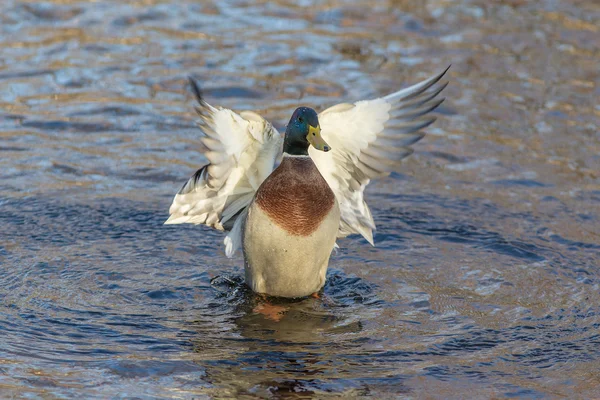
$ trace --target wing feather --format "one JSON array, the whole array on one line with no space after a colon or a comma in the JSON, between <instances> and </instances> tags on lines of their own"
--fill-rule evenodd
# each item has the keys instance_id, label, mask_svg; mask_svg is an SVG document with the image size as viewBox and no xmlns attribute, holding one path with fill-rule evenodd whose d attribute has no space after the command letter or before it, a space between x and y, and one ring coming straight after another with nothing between
<instances>
[{"instance_id":1,"label":"wing feather","mask_svg":"<svg viewBox=\"0 0 600 400\"><path fill-rule=\"evenodd\" d=\"M319 170L334 192L340 206L341 218L338 237L343 237L355 233L360 234L373 245L372 231L376 228L368 206L364 200L364 191L371 179L384 177L399 167L401 160L413 153L411 146L426 135L420 131L433 123L436 118L429 115L445 100L437 97L449 83L439 83L450 67L440 73L414 85L381 98L365 101L360 101L353 104L344 103L333 106L319 114L322 137L332 146L332 151L326 153L310 148L309 152Z\"/></svg>"},{"instance_id":2,"label":"wing feather","mask_svg":"<svg viewBox=\"0 0 600 400\"><path fill-rule=\"evenodd\" d=\"M245 111L238 114L228 109L213 107L203 100L201 91L194 80L190 78L191 87L199 104L195 108L200 118L199 126L203 134L201 141L207 148L205 155L209 163L198 170L183 186L175 196L169 211L170 217L164 224L179 224L183 223L204 224L220 230L233 230L225 239L227 256L232 256L241 242L241 224L238 220L252 200L257 189L273 170L276 159L280 156L283 138L270 123L254 112Z\"/></svg>"}]
</instances>

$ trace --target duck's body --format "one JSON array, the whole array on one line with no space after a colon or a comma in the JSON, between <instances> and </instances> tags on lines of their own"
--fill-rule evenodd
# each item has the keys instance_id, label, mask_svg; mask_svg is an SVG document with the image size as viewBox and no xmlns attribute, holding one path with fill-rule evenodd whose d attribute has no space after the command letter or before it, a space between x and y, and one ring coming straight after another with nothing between
<instances>
[{"instance_id":1,"label":"duck's body","mask_svg":"<svg viewBox=\"0 0 600 400\"><path fill-rule=\"evenodd\" d=\"M323 287L330 256L337 239L352 234L360 234L373 245L374 220L363 196L365 188L372 179L384 177L398 168L400 160L412 153L410 146L425 135L418 131L435 121L428 114L443 102L436 97L447 84L435 86L447 70L443 73L385 97L351 104L341 103L318 114L311 108L301 107L294 112L283 137L263 118L252 112L235 113L230 110L212 107L203 101L199 90L192 80L192 85L200 105L197 109L205 136L202 140L208 150L205 154L210 163L196 172L175 196L167 224L189 223L204 224L220 230L230 231L225 240L227 257L232 257L237 249L243 248L246 282L255 292L284 297L304 297L316 292ZM273 167L283 152L283 158L278 168Z\"/></svg>"},{"instance_id":2,"label":"duck's body","mask_svg":"<svg viewBox=\"0 0 600 400\"><path fill-rule=\"evenodd\" d=\"M249 207L243 230L243 245L246 283L256 292L285 297L303 297L319 291L323 287L330 256L334 246L340 221L340 211L335 195L309 156L296 156L284 155L282 162L264 182L259 188L254 199Z\"/></svg>"}]
</instances>

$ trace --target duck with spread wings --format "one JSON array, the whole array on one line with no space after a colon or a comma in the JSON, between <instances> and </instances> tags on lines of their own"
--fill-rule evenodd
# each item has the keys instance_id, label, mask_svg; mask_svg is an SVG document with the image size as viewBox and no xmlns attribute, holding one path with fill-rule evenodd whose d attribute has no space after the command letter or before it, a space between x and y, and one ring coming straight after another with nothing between
<instances>
[{"instance_id":1,"label":"duck with spread wings","mask_svg":"<svg viewBox=\"0 0 600 400\"><path fill-rule=\"evenodd\" d=\"M214 107L205 102L196 83L189 79L199 104L196 109L200 117L200 127L204 135L201 140L208 150L205 155L209 162L195 173L175 196L166 224L194 223L229 232L224 239L226 255L231 258L240 247L244 254L246 283L257 293L285 297L304 297L319 291L323 287L330 256L337 239L352 234L361 234L372 246L375 223L363 196L366 187L372 179L384 177L398 169L400 161L412 153L410 146L425 136L421 130L436 120L431 114L445 99L437 97L448 83L440 83L447 69L440 74L387 96L370 100L338 104L319 113L308 107L300 107L294 111L283 136L267 121L254 112L245 111L238 114L228 109Z\"/></svg>"}]
</instances>

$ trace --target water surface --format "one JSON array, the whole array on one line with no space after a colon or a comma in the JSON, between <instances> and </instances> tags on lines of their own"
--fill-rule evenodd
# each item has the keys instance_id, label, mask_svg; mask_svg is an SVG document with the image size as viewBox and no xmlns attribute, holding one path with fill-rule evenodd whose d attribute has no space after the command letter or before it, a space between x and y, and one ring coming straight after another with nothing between
<instances>
[{"instance_id":1,"label":"water surface","mask_svg":"<svg viewBox=\"0 0 600 400\"><path fill-rule=\"evenodd\" d=\"M597 2L519 1L332 1L242 1L168 2L159 0L82 2L69 0L39 2L7 0L0 10L0 394L20 398L446 398L591 398L600 396L600 110L599 106L600 10ZM345 238L333 259L323 298L292 302L278 323L254 312L257 300L241 286L242 258L225 259L221 233L195 226L163 226L173 194L204 161L186 77L196 76L212 104L259 111L281 128L298 104L322 108L336 103L380 96L439 72L452 63L445 101L433 126L398 173L370 185L367 198L378 226L375 249L358 237Z\"/></svg>"}]
</instances>

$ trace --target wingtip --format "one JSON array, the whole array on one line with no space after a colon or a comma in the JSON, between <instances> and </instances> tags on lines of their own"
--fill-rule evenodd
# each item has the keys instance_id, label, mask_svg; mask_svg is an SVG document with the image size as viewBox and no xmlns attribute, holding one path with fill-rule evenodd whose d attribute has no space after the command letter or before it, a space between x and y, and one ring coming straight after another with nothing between
<instances>
[{"instance_id":1,"label":"wingtip","mask_svg":"<svg viewBox=\"0 0 600 400\"><path fill-rule=\"evenodd\" d=\"M426 88L428 88L432 86L437 83L444 77L451 67L451 64L447 67L440 73L436 76L432 77L428 80L431 82L428 84Z\"/></svg>"},{"instance_id":2,"label":"wingtip","mask_svg":"<svg viewBox=\"0 0 600 400\"><path fill-rule=\"evenodd\" d=\"M374 247L375 247L374 242L373 233L372 229L365 229L361 232L360 232L363 237Z\"/></svg>"},{"instance_id":3,"label":"wingtip","mask_svg":"<svg viewBox=\"0 0 600 400\"><path fill-rule=\"evenodd\" d=\"M404 101L411 99L425 92L440 81L451 67L451 63L449 66L445 68L442 72L418 83L383 97L386 100L392 102L399 101L400 99ZM441 89L436 90L435 93L434 97L446 87L448 83L447 82L441 85Z\"/></svg>"},{"instance_id":4,"label":"wingtip","mask_svg":"<svg viewBox=\"0 0 600 400\"><path fill-rule=\"evenodd\" d=\"M435 103L431 111L435 111L438 107L444 103L446 99L446 97L442 97Z\"/></svg>"},{"instance_id":5,"label":"wingtip","mask_svg":"<svg viewBox=\"0 0 600 400\"><path fill-rule=\"evenodd\" d=\"M199 86L195 79L191 76L188 76L188 80L192 89L192 91L197 101L200 105L204 105L204 101L202 91Z\"/></svg>"},{"instance_id":6,"label":"wingtip","mask_svg":"<svg viewBox=\"0 0 600 400\"><path fill-rule=\"evenodd\" d=\"M446 74L449 70L451 68L452 64L449 64L436 78L434 83L436 83L440 81ZM448 85L449 81L447 83L446 81L443 85L444 88Z\"/></svg>"},{"instance_id":7,"label":"wingtip","mask_svg":"<svg viewBox=\"0 0 600 400\"><path fill-rule=\"evenodd\" d=\"M181 224L186 222L190 219L188 218L190 217L179 215L172 214L163 224L164 225L168 225Z\"/></svg>"}]
</instances>

